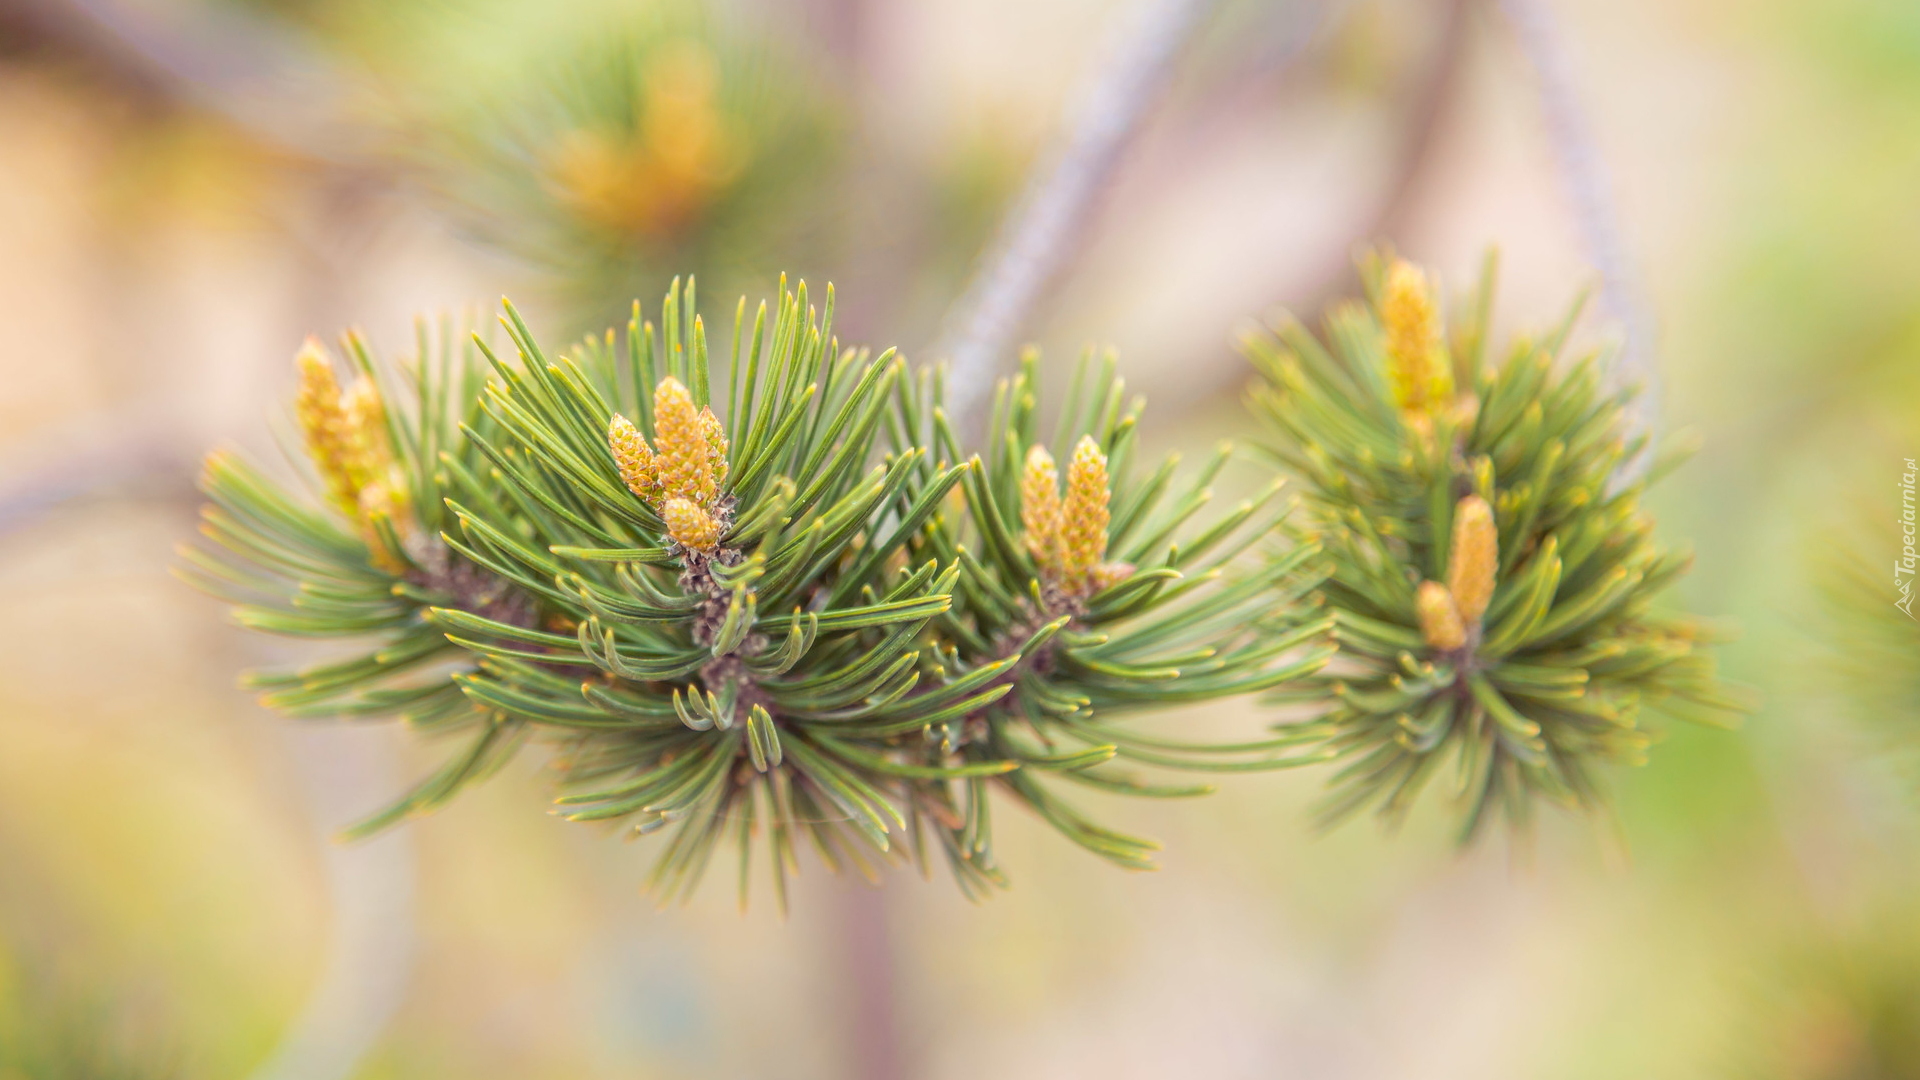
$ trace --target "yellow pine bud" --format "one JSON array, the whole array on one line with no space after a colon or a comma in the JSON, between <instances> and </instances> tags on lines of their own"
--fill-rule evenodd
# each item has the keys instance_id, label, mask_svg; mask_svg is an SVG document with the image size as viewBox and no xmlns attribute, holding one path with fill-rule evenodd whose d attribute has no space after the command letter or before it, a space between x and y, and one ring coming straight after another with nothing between
<instances>
[{"instance_id":1,"label":"yellow pine bud","mask_svg":"<svg viewBox=\"0 0 1920 1080\"><path fill-rule=\"evenodd\" d=\"M592 224L622 233L651 233L656 231L655 186L648 175L648 156L630 140L592 129L575 129L557 137L547 155L548 179L568 204Z\"/></svg>"},{"instance_id":2,"label":"yellow pine bud","mask_svg":"<svg viewBox=\"0 0 1920 1080\"><path fill-rule=\"evenodd\" d=\"M1060 549L1061 501L1056 463L1045 447L1037 444L1029 449L1022 476L1020 513L1027 548L1039 568L1045 573L1057 575L1060 568Z\"/></svg>"},{"instance_id":3,"label":"yellow pine bud","mask_svg":"<svg viewBox=\"0 0 1920 1080\"><path fill-rule=\"evenodd\" d=\"M634 424L622 415L615 414L610 422L607 435L609 448L624 483L634 494L650 504L657 503L660 492L655 457L642 434Z\"/></svg>"},{"instance_id":4,"label":"yellow pine bud","mask_svg":"<svg viewBox=\"0 0 1920 1080\"><path fill-rule=\"evenodd\" d=\"M348 464L354 454L349 441L350 426L342 401L342 394L325 347L315 338L309 337L296 356L295 362L299 377L295 409L307 450L321 477L330 499L350 517L358 514L358 489Z\"/></svg>"},{"instance_id":5,"label":"yellow pine bud","mask_svg":"<svg viewBox=\"0 0 1920 1080\"><path fill-rule=\"evenodd\" d=\"M711 52L692 42L673 46L649 58L642 118L645 141L660 179L665 211L690 212L733 177L739 163L728 121L716 106L717 69Z\"/></svg>"},{"instance_id":6,"label":"yellow pine bud","mask_svg":"<svg viewBox=\"0 0 1920 1080\"><path fill-rule=\"evenodd\" d=\"M724 428L710 408L703 408L700 417L701 424L708 446L709 463L716 493L724 487L729 471L729 445Z\"/></svg>"},{"instance_id":7,"label":"yellow pine bud","mask_svg":"<svg viewBox=\"0 0 1920 1080\"><path fill-rule=\"evenodd\" d=\"M705 510L686 498L669 497L662 510L670 538L687 548L705 553L711 552L718 546L721 534L719 523Z\"/></svg>"},{"instance_id":8,"label":"yellow pine bud","mask_svg":"<svg viewBox=\"0 0 1920 1080\"><path fill-rule=\"evenodd\" d=\"M1430 425L1432 415L1447 404L1454 393L1451 365L1446 351L1438 306L1432 285L1423 271L1405 260L1395 259L1388 270L1380 312L1386 330L1389 382L1397 407L1410 418L1418 418Z\"/></svg>"},{"instance_id":9,"label":"yellow pine bud","mask_svg":"<svg viewBox=\"0 0 1920 1080\"><path fill-rule=\"evenodd\" d=\"M398 553L390 551L371 523L375 514L386 518L399 536L411 528L405 481L394 461L386 429L384 404L373 381L364 375L342 392L327 352L317 339L308 338L295 358L300 380L296 398L296 413L308 451L326 486L328 497L341 512L359 524L375 566L394 575L405 574L410 567Z\"/></svg>"},{"instance_id":10,"label":"yellow pine bud","mask_svg":"<svg viewBox=\"0 0 1920 1080\"><path fill-rule=\"evenodd\" d=\"M1428 645L1437 649L1448 650L1460 648L1466 641L1465 626L1452 596L1446 587L1437 582L1425 581L1417 588L1416 609L1423 637Z\"/></svg>"},{"instance_id":11,"label":"yellow pine bud","mask_svg":"<svg viewBox=\"0 0 1920 1080\"><path fill-rule=\"evenodd\" d=\"M363 491L368 485L385 480L393 464L391 449L387 437L384 405L372 380L362 375L344 393L341 397L347 455L343 464L356 490Z\"/></svg>"},{"instance_id":12,"label":"yellow pine bud","mask_svg":"<svg viewBox=\"0 0 1920 1080\"><path fill-rule=\"evenodd\" d=\"M655 464L661 495L666 498L684 498L701 507L710 506L718 493L710 463L709 439L687 388L676 379L668 377L657 386L654 400Z\"/></svg>"},{"instance_id":13,"label":"yellow pine bud","mask_svg":"<svg viewBox=\"0 0 1920 1080\"><path fill-rule=\"evenodd\" d=\"M1447 579L1447 587L1462 618L1468 622L1477 623L1487 609L1493 592L1498 561L1498 542L1497 531L1490 505L1477 495L1469 495L1459 501L1455 509Z\"/></svg>"},{"instance_id":14,"label":"yellow pine bud","mask_svg":"<svg viewBox=\"0 0 1920 1080\"><path fill-rule=\"evenodd\" d=\"M1066 492L1061 511L1060 539L1061 581L1070 588L1084 588L1093 569L1101 563L1106 551L1110 493L1106 457L1091 436L1083 436L1077 445L1068 472Z\"/></svg>"}]
</instances>

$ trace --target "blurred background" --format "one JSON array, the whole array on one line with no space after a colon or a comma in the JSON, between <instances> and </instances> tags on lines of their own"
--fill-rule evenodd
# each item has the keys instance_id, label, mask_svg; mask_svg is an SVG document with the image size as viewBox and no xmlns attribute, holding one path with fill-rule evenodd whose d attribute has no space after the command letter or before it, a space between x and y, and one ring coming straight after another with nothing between
<instances>
[{"instance_id":1,"label":"blurred background","mask_svg":"<svg viewBox=\"0 0 1920 1080\"><path fill-rule=\"evenodd\" d=\"M1101 808L1169 846L1158 874L1124 874L1009 812L999 850L1015 888L980 907L900 871L878 892L809 872L786 922L713 880L688 908L658 911L638 890L651 851L551 818L537 752L435 815L353 848L329 840L436 760L396 730L279 720L234 686L241 668L299 660L302 648L246 634L167 572L173 545L193 533L197 457L225 443L270 456L301 337L360 325L389 354L409 349L416 313L486 309L509 293L549 343L607 325L694 272L711 323L788 274L838 286L841 337L928 359L981 256L1130 14L1122 0L718 0L711 5L571 0L0 0L0 1040L0 1077L743 1077L1835 1078L1920 1077L1920 823L1898 734L1920 700L1858 691L1920 663L1920 639L1893 622L1877 653L1847 644L1884 611L1833 603L1821 582L1896 557L1902 462L1920 451L1920 7L1907 0L1547 0L1614 192L1666 384L1665 425L1699 429L1706 450L1654 495L1665 537L1698 549L1682 602L1744 628L1723 664L1765 699L1741 732L1673 729L1643 769L1618 774L1610 820L1551 818L1533 839L1456 852L1438 813L1389 836L1364 821L1321 836L1307 822L1320 775L1244 776L1206 801ZM1502 325L1540 327L1596 279L1556 164L1532 68L1497 9L1482 0L1222 0L1189 44L1104 189L1055 286L1018 330L1061 365L1088 343L1116 345L1159 449L1197 449L1245 429L1236 329L1277 306L1309 315L1350 290L1354 245L1386 240L1463 288L1489 244L1503 253ZM1167 724L1245 732L1261 718L1244 704L1167 718Z\"/></svg>"}]
</instances>

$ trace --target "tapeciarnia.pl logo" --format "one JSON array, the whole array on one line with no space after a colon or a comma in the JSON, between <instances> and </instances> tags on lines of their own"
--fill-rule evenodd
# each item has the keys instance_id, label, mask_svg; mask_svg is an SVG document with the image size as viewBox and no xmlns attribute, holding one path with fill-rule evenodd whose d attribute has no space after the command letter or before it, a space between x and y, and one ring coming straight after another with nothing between
<instances>
[{"instance_id":1,"label":"tapeciarnia.pl logo","mask_svg":"<svg viewBox=\"0 0 1920 1080\"><path fill-rule=\"evenodd\" d=\"M1899 595L1894 604L1911 618L1916 618L1912 609L1914 599L1913 580L1916 570L1916 525L1915 486L1917 469L1915 459L1906 458L1900 485L1902 504L1900 523L1902 532L1902 554L1894 563L1894 583Z\"/></svg>"}]
</instances>

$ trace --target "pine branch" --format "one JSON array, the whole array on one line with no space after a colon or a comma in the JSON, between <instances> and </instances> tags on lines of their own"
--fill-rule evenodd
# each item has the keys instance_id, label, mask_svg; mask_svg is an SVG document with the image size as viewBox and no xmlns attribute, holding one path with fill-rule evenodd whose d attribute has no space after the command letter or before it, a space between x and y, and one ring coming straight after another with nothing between
<instances>
[{"instance_id":1,"label":"pine branch","mask_svg":"<svg viewBox=\"0 0 1920 1080\"><path fill-rule=\"evenodd\" d=\"M1603 801L1602 766L1639 763L1651 744L1645 714L1723 725L1750 705L1718 682L1708 648L1721 635L1704 621L1666 614L1659 596L1690 564L1689 554L1660 546L1640 502L1647 486L1676 463L1671 456L1631 483L1615 485L1623 461L1641 452L1644 436L1627 435L1632 391L1606 389L1597 354L1567 355L1578 303L1551 332L1494 350L1489 343L1494 261L1450 335L1441 322L1442 301L1423 271L1403 261L1374 258L1362 264L1370 303L1335 307L1322 340L1289 318L1246 343L1265 380L1253 402L1275 430L1270 455L1306 487L1306 535L1324 544L1330 576L1323 591L1336 621L1341 656L1329 673L1278 692L1274 700L1315 705L1328 749L1343 761L1324 815L1331 822L1373 806L1388 823L1398 822L1440 771L1451 771L1466 840L1481 835L1496 816L1524 829L1541 801L1586 809Z\"/></svg>"},{"instance_id":2,"label":"pine branch","mask_svg":"<svg viewBox=\"0 0 1920 1080\"><path fill-rule=\"evenodd\" d=\"M1001 795L1026 804L1070 840L1126 867L1149 868L1156 844L1099 826L1060 796L1058 782L1158 798L1202 794L1209 786L1145 783L1119 763L1219 773L1294 767L1321 759L1302 734L1220 745L1144 734L1123 723L1128 714L1259 692L1308 676L1330 657L1329 620L1314 613L1311 546L1272 561L1246 559L1288 512L1276 487L1220 515L1208 514L1206 486L1231 457L1223 450L1186 487L1172 485L1173 461L1135 476L1137 416L1110 359L1083 361L1051 438L1038 432L1037 357L1005 388L982 454L967 453L947 420L939 372L910 376L897 356L842 349L832 336L833 293L817 311L803 285L748 321L743 303L718 371L689 287L668 291L658 325L641 319L551 357L509 306L510 354L423 333L418 360L390 369L350 337L351 386L317 341L303 349L297 413L323 506L285 490L231 455L214 455L206 471L208 547L185 552L187 577L236 602L243 623L276 633L370 640L369 651L324 665L253 677L270 703L296 715L390 717L464 737L445 767L360 833L437 806L505 761L529 735L558 751L564 817L670 834L651 879L662 901L689 896L722 840L739 847L743 899L754 849L765 843L779 899L805 842L830 866L875 878L885 863L943 856L963 892L980 897L1005 881L993 858L991 801Z\"/></svg>"}]
</instances>

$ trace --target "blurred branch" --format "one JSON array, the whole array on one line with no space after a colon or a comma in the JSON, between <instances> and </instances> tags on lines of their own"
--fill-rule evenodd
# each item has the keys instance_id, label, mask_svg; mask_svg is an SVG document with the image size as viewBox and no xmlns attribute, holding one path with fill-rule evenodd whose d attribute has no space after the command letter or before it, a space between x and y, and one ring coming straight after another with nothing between
<instances>
[{"instance_id":1,"label":"blurred branch","mask_svg":"<svg viewBox=\"0 0 1920 1080\"><path fill-rule=\"evenodd\" d=\"M1421 77L1406 95L1406 113L1400 124L1397 152L1375 203L1350 234L1360 243L1402 238L1425 180L1437 156L1441 133L1457 93L1470 42L1471 17L1478 0L1439 0L1443 11L1440 35ZM1303 297L1288 307L1303 312L1318 311L1354 290L1358 281L1351 247L1326 255L1324 265Z\"/></svg>"},{"instance_id":2,"label":"blurred branch","mask_svg":"<svg viewBox=\"0 0 1920 1080\"><path fill-rule=\"evenodd\" d=\"M1616 386L1638 386L1640 391L1630 411L1636 433L1652 435L1659 412L1661 387L1652 342L1652 319L1639 281L1625 247L1609 175L1576 90L1563 37L1553 15L1541 0L1498 0L1518 44L1533 69L1540 94L1547 135L1552 145L1563 189L1571 205L1588 256L1601 278L1601 304L1622 327L1623 341L1610 373ZM1617 482L1630 482L1643 473L1653 458L1650 445L1622 467Z\"/></svg>"},{"instance_id":3,"label":"blurred branch","mask_svg":"<svg viewBox=\"0 0 1920 1080\"><path fill-rule=\"evenodd\" d=\"M956 303L932 355L950 361L947 408L957 426L973 424L1006 350L1083 239L1099 196L1150 107L1168 83L1176 56L1215 5L1216 0L1139 0L1129 23L1084 90L1073 121L1045 167L1036 170L966 292ZM856 889L842 912L856 1014L855 1069L861 1080L893 1080L904 1075L892 992L893 966L884 900L875 890Z\"/></svg>"},{"instance_id":4,"label":"blurred branch","mask_svg":"<svg viewBox=\"0 0 1920 1080\"><path fill-rule=\"evenodd\" d=\"M206 109L227 118L260 142L306 157L339 163L355 150L346 116L347 81L333 63L273 17L233 5L183 4L131 4L113 0L16 0L6 18L87 59L145 93Z\"/></svg>"},{"instance_id":5,"label":"blurred branch","mask_svg":"<svg viewBox=\"0 0 1920 1080\"><path fill-rule=\"evenodd\" d=\"M948 409L956 424L966 425L986 398L1002 356L1084 237L1094 204L1147 111L1168 80L1177 54L1218 0L1139 0L1124 32L1089 82L1072 124L1047 166L1037 171L970 286L950 314L948 326L932 353L951 362Z\"/></svg>"},{"instance_id":6,"label":"blurred branch","mask_svg":"<svg viewBox=\"0 0 1920 1080\"><path fill-rule=\"evenodd\" d=\"M1404 125L1400 153L1369 228L1362 235L1390 239L1403 232L1423 181L1432 164L1447 113L1456 96L1469 43L1469 23L1477 0L1441 0L1443 22L1439 40L1425 75L1411 99L1411 107Z\"/></svg>"},{"instance_id":7,"label":"blurred branch","mask_svg":"<svg viewBox=\"0 0 1920 1080\"><path fill-rule=\"evenodd\" d=\"M1260 17L1245 26L1213 29L1214 37L1233 37L1231 49L1215 44L1206 64L1197 64L1187 93L1169 109L1170 116L1158 126L1152 164L1174 184L1192 176L1184 163L1193 156L1217 154L1222 146L1244 137L1248 120L1258 123L1269 117L1276 100L1285 97L1303 74L1298 62L1354 0L1293 0L1256 9Z\"/></svg>"},{"instance_id":8,"label":"blurred branch","mask_svg":"<svg viewBox=\"0 0 1920 1080\"><path fill-rule=\"evenodd\" d=\"M1457 94L1471 41L1473 9L1481 0L1438 0L1444 12L1440 33L1424 71L1405 95L1405 110L1396 141L1397 149L1378 196L1347 234L1360 244L1379 239L1392 240L1403 234L1441 143L1440 135ZM1299 313L1317 312L1356 289L1357 279L1352 246L1343 246L1337 251L1322 253L1306 288L1282 306ZM1238 386L1245 379L1246 365L1236 352L1223 351L1193 375L1208 388L1192 397L1200 398ZM1283 289L1277 285L1270 291L1277 296Z\"/></svg>"},{"instance_id":9,"label":"blurred branch","mask_svg":"<svg viewBox=\"0 0 1920 1080\"><path fill-rule=\"evenodd\" d=\"M0 477L0 538L25 529L66 503L103 494L138 489L143 497L177 498L185 504L197 496L190 483L191 457L180 450L181 441L164 422L128 409L36 433L24 441L32 447Z\"/></svg>"},{"instance_id":10,"label":"blurred branch","mask_svg":"<svg viewBox=\"0 0 1920 1080\"><path fill-rule=\"evenodd\" d=\"M902 236L903 221L914 221L915 214L897 214L899 162L874 144L870 111L878 91L874 84L874 0L807 0L799 6L835 75L843 82L848 100L860 114L854 128L861 166L853 171L847 193L857 235L891 235L891 242L859 244L863 261L850 268L858 288L847 288L840 301L839 324L855 339L870 337L883 310L898 302L902 285L911 277ZM897 966L886 894L879 889L851 882L830 897L840 947L832 953L848 999L842 1034L848 1057L848 1080L902 1080L906 1075L896 997Z\"/></svg>"}]
</instances>

